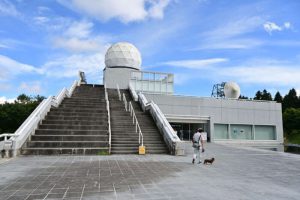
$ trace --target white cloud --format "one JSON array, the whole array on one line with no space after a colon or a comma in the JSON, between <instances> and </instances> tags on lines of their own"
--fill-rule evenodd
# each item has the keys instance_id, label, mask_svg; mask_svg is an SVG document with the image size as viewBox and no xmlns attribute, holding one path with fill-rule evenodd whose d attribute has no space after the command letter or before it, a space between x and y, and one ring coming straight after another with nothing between
<instances>
[{"instance_id":1,"label":"white cloud","mask_svg":"<svg viewBox=\"0 0 300 200\"><path fill-rule=\"evenodd\" d=\"M10 16L16 17L20 16L20 14L12 3L6 0L0 0L0 14Z\"/></svg>"},{"instance_id":2,"label":"white cloud","mask_svg":"<svg viewBox=\"0 0 300 200\"><path fill-rule=\"evenodd\" d=\"M0 42L0 48L4 48L9 49L10 47L4 44L1 44Z\"/></svg>"},{"instance_id":3,"label":"white cloud","mask_svg":"<svg viewBox=\"0 0 300 200\"><path fill-rule=\"evenodd\" d=\"M0 67L1 71L0 76L0 80L5 80L9 79L13 76L24 73L32 73L30 72L40 73L40 70L37 68L33 66L21 63L17 61L3 55L0 55Z\"/></svg>"},{"instance_id":4,"label":"white cloud","mask_svg":"<svg viewBox=\"0 0 300 200\"><path fill-rule=\"evenodd\" d=\"M255 31L259 27L260 27L264 20L260 16L255 16L247 17L240 18L236 18L230 19L219 25L215 28L202 34L202 39L199 43L198 47L192 49L192 50L207 49L247 49L262 45L262 41L253 38L243 37L246 34Z\"/></svg>"},{"instance_id":5,"label":"white cloud","mask_svg":"<svg viewBox=\"0 0 300 200\"><path fill-rule=\"evenodd\" d=\"M22 82L19 87L19 91L24 92L22 93L36 94L40 94L42 90L41 83L37 81L35 82L31 82L25 83L27 82Z\"/></svg>"},{"instance_id":6,"label":"white cloud","mask_svg":"<svg viewBox=\"0 0 300 200\"><path fill-rule=\"evenodd\" d=\"M69 56L63 56L58 58L51 61L49 61L42 66L43 72L48 76L59 78L63 78L66 77L68 78L73 77L77 77L78 73L79 70L91 75L96 74L104 68L104 52L99 52L101 53L89 54L91 55L80 54L76 54Z\"/></svg>"},{"instance_id":7,"label":"white cloud","mask_svg":"<svg viewBox=\"0 0 300 200\"><path fill-rule=\"evenodd\" d=\"M75 21L70 24L70 25L66 27L62 30L63 34L63 36L59 36L54 38L52 41L54 47L57 48L62 48L68 51L75 52L98 52L104 50L102 49L107 49L109 37L108 36L92 35L92 33L93 23L86 21Z\"/></svg>"},{"instance_id":8,"label":"white cloud","mask_svg":"<svg viewBox=\"0 0 300 200\"><path fill-rule=\"evenodd\" d=\"M46 23L50 20L49 19L48 17L40 16L36 16L38 17L34 17L33 19L35 23L41 25Z\"/></svg>"},{"instance_id":9,"label":"white cloud","mask_svg":"<svg viewBox=\"0 0 300 200\"><path fill-rule=\"evenodd\" d=\"M270 34L274 31L281 31L282 29L281 27L276 24L272 22L266 22L263 26L266 32L268 32Z\"/></svg>"},{"instance_id":10,"label":"white cloud","mask_svg":"<svg viewBox=\"0 0 300 200\"><path fill-rule=\"evenodd\" d=\"M148 12L150 17L161 19L164 17L164 11L165 7L167 7L170 2L170 0L148 0L151 5L152 5L149 10Z\"/></svg>"},{"instance_id":11,"label":"white cloud","mask_svg":"<svg viewBox=\"0 0 300 200\"><path fill-rule=\"evenodd\" d=\"M264 43L263 41L256 39L246 38L242 38L244 39L235 39L217 40L207 41L199 47L193 48L189 50L193 50L210 49L248 49L263 45Z\"/></svg>"},{"instance_id":12,"label":"white cloud","mask_svg":"<svg viewBox=\"0 0 300 200\"><path fill-rule=\"evenodd\" d=\"M290 22L286 22L285 21L284 26L286 29L290 29L291 27L291 23Z\"/></svg>"},{"instance_id":13,"label":"white cloud","mask_svg":"<svg viewBox=\"0 0 300 200\"><path fill-rule=\"evenodd\" d=\"M65 38L58 38L54 39L54 47L58 48L62 48L73 52L84 52L99 51L105 46L102 42L100 38L96 38L87 40L81 40L77 38L69 38L71 39Z\"/></svg>"},{"instance_id":14,"label":"white cloud","mask_svg":"<svg viewBox=\"0 0 300 200\"><path fill-rule=\"evenodd\" d=\"M189 81L192 78L190 74L179 73L175 73L174 76L174 84L178 85L182 85Z\"/></svg>"},{"instance_id":15,"label":"white cloud","mask_svg":"<svg viewBox=\"0 0 300 200\"><path fill-rule=\"evenodd\" d=\"M44 6L39 6L37 9L37 10L39 14L43 14L51 11L52 10L48 7Z\"/></svg>"},{"instance_id":16,"label":"white cloud","mask_svg":"<svg viewBox=\"0 0 300 200\"><path fill-rule=\"evenodd\" d=\"M94 24L92 22L84 21L74 21L67 29L66 31L65 29L64 35L68 37L85 38L87 38L90 34L92 30Z\"/></svg>"},{"instance_id":17,"label":"white cloud","mask_svg":"<svg viewBox=\"0 0 300 200\"><path fill-rule=\"evenodd\" d=\"M61 33L64 33L67 29L67 28L71 26L74 21L71 19L67 17L56 16L48 15L39 15L34 17L33 16L32 21L36 24L34 25L41 26L38 28L42 28L44 32L45 31L51 34L57 33L61 35L64 35Z\"/></svg>"},{"instance_id":18,"label":"white cloud","mask_svg":"<svg viewBox=\"0 0 300 200\"><path fill-rule=\"evenodd\" d=\"M102 21L106 21L115 18L125 23L136 21L140 21L146 19L147 17L152 18L162 18L165 7L169 4L169 0L100 0L102 1L94 0L71 0L71 2L66 0L58 0L59 3L63 4L63 5L81 13L86 14L94 18ZM151 5L147 8L146 3L148 3Z\"/></svg>"},{"instance_id":19,"label":"white cloud","mask_svg":"<svg viewBox=\"0 0 300 200\"><path fill-rule=\"evenodd\" d=\"M162 63L163 65L167 65L171 66L187 68L194 69L199 69L208 68L215 64L220 63L226 62L229 60L225 58L211 58L213 59L208 59L190 60L186 60L170 61Z\"/></svg>"},{"instance_id":20,"label":"white cloud","mask_svg":"<svg viewBox=\"0 0 300 200\"><path fill-rule=\"evenodd\" d=\"M300 87L300 78L299 80L300 75L299 66L290 64L286 62L284 62L273 60L253 60L246 62L242 63L238 66L222 68L215 69L215 73L220 77L225 77L233 79L243 83L252 84L261 84L277 86L287 86Z\"/></svg>"},{"instance_id":21,"label":"white cloud","mask_svg":"<svg viewBox=\"0 0 300 200\"><path fill-rule=\"evenodd\" d=\"M219 39L223 39L230 38L242 35L253 31L260 26L263 21L262 17L257 16L254 16L250 17L245 17L238 19L232 19L223 24L222 24L215 29L207 32L203 34L205 36L209 38Z\"/></svg>"},{"instance_id":22,"label":"white cloud","mask_svg":"<svg viewBox=\"0 0 300 200\"><path fill-rule=\"evenodd\" d=\"M6 96L1 96L0 99L0 104L4 104L5 102L9 103L13 103L16 99L10 98L4 97Z\"/></svg>"},{"instance_id":23,"label":"white cloud","mask_svg":"<svg viewBox=\"0 0 300 200\"><path fill-rule=\"evenodd\" d=\"M267 22L263 24L263 26L266 32L268 32L271 36L272 34L272 32L275 31L281 31L285 29L289 29L291 28L291 24L290 22L286 22L281 26L280 26L273 22Z\"/></svg>"}]
</instances>

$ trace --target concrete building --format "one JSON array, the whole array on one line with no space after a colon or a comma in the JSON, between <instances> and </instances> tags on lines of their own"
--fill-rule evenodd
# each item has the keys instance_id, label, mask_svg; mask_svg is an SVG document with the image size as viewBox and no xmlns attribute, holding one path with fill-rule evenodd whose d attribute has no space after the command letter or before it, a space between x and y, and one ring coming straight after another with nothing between
<instances>
[{"instance_id":1,"label":"concrete building","mask_svg":"<svg viewBox=\"0 0 300 200\"><path fill-rule=\"evenodd\" d=\"M181 140L191 140L192 135L197 128L202 127L207 133L207 138L208 142L223 142L259 144L278 144L283 143L283 133L281 104L272 101L238 100L239 92L238 84L230 83L225 88L225 98L214 98L174 95L174 75L170 73L150 72L141 70L141 56L138 50L131 44L122 42L113 45L109 48L106 54L105 59L106 66L103 73L104 77L103 83L109 88L130 89L137 93L142 94L149 102L152 101L157 104L159 108Z\"/></svg>"}]
</instances>

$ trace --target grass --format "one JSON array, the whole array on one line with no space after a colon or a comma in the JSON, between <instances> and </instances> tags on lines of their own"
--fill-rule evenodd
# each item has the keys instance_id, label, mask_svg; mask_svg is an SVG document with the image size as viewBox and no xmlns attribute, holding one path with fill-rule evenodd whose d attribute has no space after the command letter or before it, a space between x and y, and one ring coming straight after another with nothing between
<instances>
[{"instance_id":1,"label":"grass","mask_svg":"<svg viewBox=\"0 0 300 200\"><path fill-rule=\"evenodd\" d=\"M286 143L293 144L300 144L300 134L293 134L289 135L286 139Z\"/></svg>"},{"instance_id":2,"label":"grass","mask_svg":"<svg viewBox=\"0 0 300 200\"><path fill-rule=\"evenodd\" d=\"M98 151L96 155L109 155L109 152L106 150L100 150L102 151Z\"/></svg>"}]
</instances>

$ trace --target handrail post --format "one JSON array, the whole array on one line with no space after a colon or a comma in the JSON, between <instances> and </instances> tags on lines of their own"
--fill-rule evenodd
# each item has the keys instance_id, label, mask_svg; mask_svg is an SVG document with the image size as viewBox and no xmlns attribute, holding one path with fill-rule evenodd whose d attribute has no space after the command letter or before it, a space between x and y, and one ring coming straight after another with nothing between
<instances>
[{"instance_id":1,"label":"handrail post","mask_svg":"<svg viewBox=\"0 0 300 200\"><path fill-rule=\"evenodd\" d=\"M134 109L132 105L131 101L127 102L126 97L124 93L122 93L122 96L121 95L119 91L118 85L117 84L118 93L119 97L122 97L120 100L123 101L126 112L129 112L132 117L132 122L134 126L135 123L135 132L138 133L139 137L139 145L143 144L143 135L138 122Z\"/></svg>"},{"instance_id":2,"label":"handrail post","mask_svg":"<svg viewBox=\"0 0 300 200\"><path fill-rule=\"evenodd\" d=\"M119 98L119 101L122 101L121 93L120 92L119 85L117 83L117 90Z\"/></svg>"},{"instance_id":3,"label":"handrail post","mask_svg":"<svg viewBox=\"0 0 300 200\"><path fill-rule=\"evenodd\" d=\"M106 85L106 84L104 85L105 93L106 106L108 117L108 128L109 140L108 144L109 148L108 152L109 150L109 154L111 154L111 130L110 115L110 108L108 96Z\"/></svg>"},{"instance_id":4,"label":"handrail post","mask_svg":"<svg viewBox=\"0 0 300 200\"><path fill-rule=\"evenodd\" d=\"M138 96L139 97L139 101L144 111L145 110L149 110L152 116L155 120L157 126L158 126L161 133L170 150L171 154L178 155L184 155L185 146L184 145L175 133L173 129L162 112L157 105L153 102L148 102L145 96L141 93L139 93Z\"/></svg>"},{"instance_id":5,"label":"handrail post","mask_svg":"<svg viewBox=\"0 0 300 200\"><path fill-rule=\"evenodd\" d=\"M139 144L141 143L140 140L141 137L140 136L141 136L139 131Z\"/></svg>"},{"instance_id":6,"label":"handrail post","mask_svg":"<svg viewBox=\"0 0 300 200\"><path fill-rule=\"evenodd\" d=\"M22 147L25 143L28 138L29 137L33 134L36 129L41 121L47 114L51 108L53 106L57 107L62 101L65 97L69 97L70 96L77 85L77 81L74 81L74 82L70 89L63 88L59 94L56 97L50 96L46 99L43 100L27 118L15 132L15 133L8 135L5 136L4 140L12 143L12 145L8 149L13 151L13 156L17 156L18 152Z\"/></svg>"}]
</instances>

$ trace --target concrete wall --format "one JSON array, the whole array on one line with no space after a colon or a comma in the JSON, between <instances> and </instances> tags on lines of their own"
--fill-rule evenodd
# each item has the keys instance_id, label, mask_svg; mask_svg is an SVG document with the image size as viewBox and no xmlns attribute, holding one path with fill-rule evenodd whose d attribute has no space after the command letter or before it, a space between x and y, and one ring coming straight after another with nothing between
<instances>
[{"instance_id":1,"label":"concrete wall","mask_svg":"<svg viewBox=\"0 0 300 200\"><path fill-rule=\"evenodd\" d=\"M118 84L120 89L128 89L132 71L139 71L134 69L128 68L105 68L103 71L103 83L107 85L105 86L108 88L112 88L116 89L117 88L116 85Z\"/></svg>"},{"instance_id":2,"label":"concrete wall","mask_svg":"<svg viewBox=\"0 0 300 200\"><path fill-rule=\"evenodd\" d=\"M202 117L210 117L210 123L211 137L213 138L214 127L214 123L229 124L238 124L261 125L269 125L276 126L277 142L283 143L283 134L282 119L281 104L271 101L252 101L229 99L204 98L196 97L174 95L152 94L144 94L148 101L152 100L159 106L161 110L164 114L179 115L194 115Z\"/></svg>"}]
</instances>

